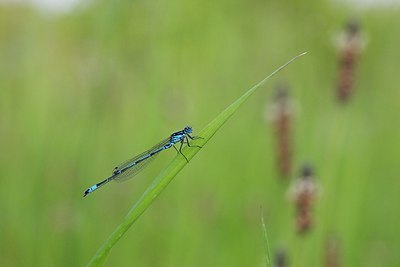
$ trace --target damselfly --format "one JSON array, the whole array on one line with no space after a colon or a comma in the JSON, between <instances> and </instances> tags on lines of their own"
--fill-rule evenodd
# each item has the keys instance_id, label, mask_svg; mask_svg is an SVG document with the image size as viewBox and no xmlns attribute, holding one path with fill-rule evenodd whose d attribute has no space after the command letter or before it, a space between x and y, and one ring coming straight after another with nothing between
<instances>
[{"instance_id":1,"label":"damselfly","mask_svg":"<svg viewBox=\"0 0 400 267\"><path fill-rule=\"evenodd\" d=\"M142 153L126 161L115 167L111 176L87 189L84 193L84 197L89 194L96 190L107 183L113 180L119 182L127 180L133 177L137 174L154 159L156 155L160 152L169 148L174 147L176 151L180 154L188 161L187 157L182 153L182 149L184 142L190 147L197 147L201 148L201 146L191 146L189 140L190 139L192 140L202 138L200 137L194 137L190 135L192 132L192 127L186 126L183 130L176 132L172 134L166 139L162 141L153 147ZM178 143L180 143L179 150L174 145Z\"/></svg>"}]
</instances>

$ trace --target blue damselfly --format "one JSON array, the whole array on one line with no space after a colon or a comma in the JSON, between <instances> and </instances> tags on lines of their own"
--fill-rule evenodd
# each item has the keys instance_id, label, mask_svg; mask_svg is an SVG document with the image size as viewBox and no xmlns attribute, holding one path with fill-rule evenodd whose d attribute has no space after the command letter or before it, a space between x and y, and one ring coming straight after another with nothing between
<instances>
[{"instance_id":1,"label":"blue damselfly","mask_svg":"<svg viewBox=\"0 0 400 267\"><path fill-rule=\"evenodd\" d=\"M194 137L190 135L192 132L192 127L186 126L183 130L176 132L172 134L166 139L144 152L126 161L115 167L111 176L96 184L87 189L84 193L84 197L89 194L96 190L107 183L113 180L119 182L127 180L133 177L137 174L154 159L156 155L160 152L169 148L174 147L176 151L180 154L188 161L187 157L182 153L182 149L184 142L190 147L197 147L201 148L201 146L191 146L189 140L190 139L192 140L202 138L200 137ZM178 143L180 143L179 150L174 145Z\"/></svg>"}]
</instances>

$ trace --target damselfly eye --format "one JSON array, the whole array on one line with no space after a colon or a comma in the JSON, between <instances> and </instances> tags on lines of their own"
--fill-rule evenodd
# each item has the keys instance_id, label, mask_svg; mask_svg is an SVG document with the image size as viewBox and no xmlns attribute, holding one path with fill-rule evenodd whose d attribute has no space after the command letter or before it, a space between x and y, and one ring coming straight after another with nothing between
<instances>
[{"instance_id":1,"label":"damselfly eye","mask_svg":"<svg viewBox=\"0 0 400 267\"><path fill-rule=\"evenodd\" d=\"M185 132L188 133L192 133L192 127L188 126L187 125L184 129Z\"/></svg>"}]
</instances>

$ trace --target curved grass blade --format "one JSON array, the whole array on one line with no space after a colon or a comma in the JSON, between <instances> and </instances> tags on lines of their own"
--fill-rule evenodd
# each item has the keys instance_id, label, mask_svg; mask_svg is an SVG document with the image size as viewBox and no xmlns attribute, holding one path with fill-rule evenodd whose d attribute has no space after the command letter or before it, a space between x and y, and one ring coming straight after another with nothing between
<instances>
[{"instance_id":1,"label":"curved grass blade","mask_svg":"<svg viewBox=\"0 0 400 267\"><path fill-rule=\"evenodd\" d=\"M266 226L264 220L264 218L262 210L261 211L261 223L263 232L264 248L265 257L266 265L267 267L271 267L272 266L271 263L270 251L268 237Z\"/></svg>"},{"instance_id":2,"label":"curved grass blade","mask_svg":"<svg viewBox=\"0 0 400 267\"><path fill-rule=\"evenodd\" d=\"M185 159L179 155L172 160L172 161L155 179L150 185L110 236L99 249L89 263L88 266L102 266L107 256L112 248L117 242L163 190L182 169L188 163ZM224 110L202 130L199 133L195 134L203 138L201 139L196 139L190 143L194 146L199 145L204 146L218 130L251 95L270 78L276 74L295 60L307 53L305 52L295 57L277 69L250 89L243 95ZM194 147L189 148L186 146L182 151L189 161L191 159L199 152L200 148Z\"/></svg>"}]
</instances>

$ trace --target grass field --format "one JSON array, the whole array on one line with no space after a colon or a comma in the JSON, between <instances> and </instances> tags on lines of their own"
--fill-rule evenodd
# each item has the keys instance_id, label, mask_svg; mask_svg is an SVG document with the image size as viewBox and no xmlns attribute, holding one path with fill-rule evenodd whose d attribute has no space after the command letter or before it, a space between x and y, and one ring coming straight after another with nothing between
<instances>
[{"instance_id":1,"label":"grass field","mask_svg":"<svg viewBox=\"0 0 400 267\"><path fill-rule=\"evenodd\" d=\"M125 183L111 183L86 198L82 198L83 190L108 176L115 165L139 153L188 124L198 131L249 88L296 54L308 50L308 55L291 65L272 80L244 105L176 178L113 249L105 266L264 266L263 233L260 220L260 205L264 213L272 259L278 248L286 248L290 266L324 266L326 241L332 235L338 240L341 266L400 266L400 215L398 211L400 180L399 74L398 48L400 43L399 8L357 11L325 1L178 1L121 1L96 1L87 7L62 15L44 15L24 6L0 6L0 170L0 266L85 266L152 180L176 154L173 150L162 153L157 161L135 178ZM293 127L294 179L304 161L313 163L321 190L314 211L316 224L309 234L299 236L295 230L294 208L286 196L290 184L278 180L272 124L265 120L265 112L272 100L272 90L279 81L285 81L291 86L291 94L299 106ZM348 18L355 14L359 17L368 42L357 69L354 95L345 106L336 102L337 55L332 40Z\"/></svg>"}]
</instances>

